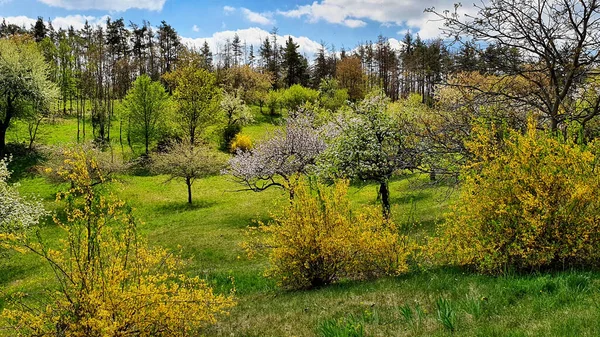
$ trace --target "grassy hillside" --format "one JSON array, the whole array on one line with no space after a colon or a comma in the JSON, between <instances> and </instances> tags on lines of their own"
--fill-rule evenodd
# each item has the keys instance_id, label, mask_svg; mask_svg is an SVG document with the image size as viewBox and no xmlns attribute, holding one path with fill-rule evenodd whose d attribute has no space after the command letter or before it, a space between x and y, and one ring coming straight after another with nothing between
<instances>
[{"instance_id":1,"label":"grassy hillside","mask_svg":"<svg viewBox=\"0 0 600 337\"><path fill-rule=\"evenodd\" d=\"M262 276L266 261L260 259L248 260L239 245L244 239L244 230L259 220L268 221L270 212L286 201L286 194L276 189L260 193L235 191L241 187L225 175L199 180L194 186L194 206L187 206L185 184L175 182L165 184L165 176L121 176L114 185L114 192L134 207L136 216L144 222L140 230L148 237L150 244L164 246L181 252L182 256L189 259L185 272L206 278L218 291L229 292L234 279L238 306L217 325L206 331L206 335L229 336L334 336L327 332L347 324L362 325L367 336L441 336L454 334L464 336L600 336L600 273L571 271L542 274L491 277L456 269L415 270L404 276L367 282L348 282L310 291L284 292ZM436 223L440 222L455 196L448 187L427 185L427 176L411 175L397 178L391 185L393 216L396 222L407 226L417 236L434 233ZM7 299L18 290L36 297L52 284L52 276L42 263L33 256L9 253L0 258L0 309L7 305ZM42 197L50 210L61 207L54 202L54 194L62 188L32 174L23 174L26 164L15 162L16 175L22 193ZM55 123L43 125L40 141L47 144L59 144L75 140L76 120L63 120ZM351 187L350 194L355 206L376 203L376 185ZM258 140L275 127L273 120L259 116L255 124L245 128L243 132ZM57 242L61 233L48 221L42 233L50 242ZM12 141L21 139L22 126L12 133Z\"/></svg>"}]
</instances>

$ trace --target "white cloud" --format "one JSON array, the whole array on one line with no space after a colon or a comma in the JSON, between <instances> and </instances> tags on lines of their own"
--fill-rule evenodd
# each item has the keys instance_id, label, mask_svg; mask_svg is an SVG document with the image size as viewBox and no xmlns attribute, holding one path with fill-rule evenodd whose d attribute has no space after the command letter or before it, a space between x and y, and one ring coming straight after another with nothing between
<instances>
[{"instance_id":1,"label":"white cloud","mask_svg":"<svg viewBox=\"0 0 600 337\"><path fill-rule=\"evenodd\" d=\"M63 8L71 10L95 10L118 11L124 11L135 8L138 9L144 9L154 11L161 11L166 1L167 0L38 0L38 1L50 6Z\"/></svg>"},{"instance_id":2,"label":"white cloud","mask_svg":"<svg viewBox=\"0 0 600 337\"><path fill-rule=\"evenodd\" d=\"M233 7L229 6L225 6L224 5L223 10L225 13L227 15L236 11L237 10Z\"/></svg>"},{"instance_id":3,"label":"white cloud","mask_svg":"<svg viewBox=\"0 0 600 337\"><path fill-rule=\"evenodd\" d=\"M196 32L200 32L200 28L196 25L194 24L192 28L193 31Z\"/></svg>"},{"instance_id":4,"label":"white cloud","mask_svg":"<svg viewBox=\"0 0 600 337\"><path fill-rule=\"evenodd\" d=\"M343 24L351 28L356 28L363 27L367 25L367 23L361 20L353 19L347 19L343 21Z\"/></svg>"},{"instance_id":5,"label":"white cloud","mask_svg":"<svg viewBox=\"0 0 600 337\"><path fill-rule=\"evenodd\" d=\"M11 0L0 0L0 6L6 4L7 4L9 3L13 1Z\"/></svg>"},{"instance_id":6,"label":"white cloud","mask_svg":"<svg viewBox=\"0 0 600 337\"><path fill-rule=\"evenodd\" d=\"M100 17L77 15L71 15L63 17L56 17L51 20L52 25L56 30L61 28L65 30L72 26L74 29L79 30L83 28L86 21L92 26L105 26L107 20L110 16L107 15ZM24 16L14 16L12 17L0 17L0 20L6 20L7 23L25 27L28 28L38 20Z\"/></svg>"},{"instance_id":7,"label":"white cloud","mask_svg":"<svg viewBox=\"0 0 600 337\"><path fill-rule=\"evenodd\" d=\"M12 24L29 29L31 25L35 24L36 20L25 16L14 16L12 17L1 17L0 20L5 20L7 24Z\"/></svg>"},{"instance_id":8,"label":"white cloud","mask_svg":"<svg viewBox=\"0 0 600 337\"><path fill-rule=\"evenodd\" d=\"M246 8L240 8L245 17L248 21L262 25L274 25L275 21L271 18L273 14L269 13L260 13L254 12Z\"/></svg>"},{"instance_id":9,"label":"white cloud","mask_svg":"<svg viewBox=\"0 0 600 337\"><path fill-rule=\"evenodd\" d=\"M217 54L220 49L224 46L227 40L231 41L236 33L239 36L242 43L246 43L248 47L253 44L255 52L256 54L259 47L266 38L272 35L267 31L257 27L251 27L253 28L242 29L234 31L231 30L214 33L211 37L197 38L190 38L182 37L182 42L186 45L191 47L200 48L207 40L213 54ZM320 44L306 37L302 36L298 37L292 36L293 40L299 45L299 51L311 59L320 47ZM290 35L277 35L278 44L284 45Z\"/></svg>"},{"instance_id":10,"label":"white cloud","mask_svg":"<svg viewBox=\"0 0 600 337\"><path fill-rule=\"evenodd\" d=\"M424 8L434 7L440 10L452 9L455 0L431 0L425 1L417 0L318 0L311 4L298 6L294 9L286 11L276 11L280 15L292 18L307 18L309 23L315 23L321 21L343 25L353 28L362 27L367 24L364 20L371 20L387 26L392 25L406 26L425 39L436 37L440 35L439 29L443 24L435 20L431 13L424 13ZM464 6L460 9L459 13L474 13L473 7Z\"/></svg>"}]
</instances>

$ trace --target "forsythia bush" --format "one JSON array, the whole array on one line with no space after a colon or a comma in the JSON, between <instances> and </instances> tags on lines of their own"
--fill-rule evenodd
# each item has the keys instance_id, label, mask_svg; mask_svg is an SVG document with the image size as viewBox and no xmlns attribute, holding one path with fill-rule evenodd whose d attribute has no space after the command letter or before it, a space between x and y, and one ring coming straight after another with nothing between
<instances>
[{"instance_id":1,"label":"forsythia bush","mask_svg":"<svg viewBox=\"0 0 600 337\"><path fill-rule=\"evenodd\" d=\"M268 225L260 224L257 230L251 230L251 242L244 244L251 255L259 250L266 250L271 265L265 274L277 280L281 286L291 289L308 288L328 284L343 278L361 279L381 275L394 275L407 271L407 259L409 250L406 237L399 234L397 226L383 217L381 210L373 207L364 208L357 212L352 210L347 196L348 182L338 182L332 189L318 184L316 193L312 193L306 183L300 183L296 190L295 197L282 213L274 215L274 221Z\"/></svg>"},{"instance_id":2,"label":"forsythia bush","mask_svg":"<svg viewBox=\"0 0 600 337\"><path fill-rule=\"evenodd\" d=\"M163 248L151 248L136 234L136 221L128 207L123 202L102 193L104 179L94 159L87 157L88 152L74 151L65 154L65 165L58 169L58 174L72 183L69 191L58 194L57 199L66 201L65 220L55 217L55 222L66 234L60 249L56 250L45 245L41 241L22 244L48 262L58 281L57 290L52 292L49 301L40 308L32 307L29 300L17 298L13 307L2 312L2 316L10 322L16 336L186 336L209 324L215 323L218 315L225 314L234 304L232 297L214 294L211 288L202 280L197 277L189 277L176 272L183 262Z\"/></svg>"},{"instance_id":3,"label":"forsythia bush","mask_svg":"<svg viewBox=\"0 0 600 337\"><path fill-rule=\"evenodd\" d=\"M231 142L230 147L230 152L235 153L239 151L246 152L252 149L253 146L251 138L247 135L237 134L233 139Z\"/></svg>"},{"instance_id":4,"label":"forsythia bush","mask_svg":"<svg viewBox=\"0 0 600 337\"><path fill-rule=\"evenodd\" d=\"M579 145L536 130L534 123L530 122L528 130L524 135L514 131L508 134L503 141L497 141L499 133L479 127L476 131L477 136L467 145L476 157L463 171L464 180L459 200L443 229L440 243L452 263L474 266L482 271L495 273L510 269L534 269L559 265L598 265L600 261L600 176L598 172L598 144Z\"/></svg>"}]
</instances>

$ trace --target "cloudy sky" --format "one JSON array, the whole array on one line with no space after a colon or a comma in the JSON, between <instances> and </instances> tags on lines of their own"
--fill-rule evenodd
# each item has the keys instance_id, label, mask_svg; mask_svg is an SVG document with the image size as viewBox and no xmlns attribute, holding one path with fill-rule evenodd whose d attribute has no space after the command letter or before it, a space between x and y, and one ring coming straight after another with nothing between
<instances>
[{"instance_id":1,"label":"cloudy sky","mask_svg":"<svg viewBox=\"0 0 600 337\"><path fill-rule=\"evenodd\" d=\"M439 10L451 9L455 0L294 0L285 1L263 0L100 0L0 0L0 17L11 23L29 26L39 16L52 20L55 28L73 26L80 29L86 20L93 24L102 24L108 17L121 18L138 23L145 19L157 27L163 19L174 26L187 44L201 44L206 40L213 46L221 44L236 33L249 44L257 44L269 34L273 27L277 27L281 36L292 35L300 45L303 53L312 54L319 47L320 41L339 48L352 49L361 41L375 40L379 34L389 37L394 44L408 31L419 33L422 38L429 39L438 36L440 23L433 20L429 14L423 12L425 8L434 7Z\"/></svg>"}]
</instances>

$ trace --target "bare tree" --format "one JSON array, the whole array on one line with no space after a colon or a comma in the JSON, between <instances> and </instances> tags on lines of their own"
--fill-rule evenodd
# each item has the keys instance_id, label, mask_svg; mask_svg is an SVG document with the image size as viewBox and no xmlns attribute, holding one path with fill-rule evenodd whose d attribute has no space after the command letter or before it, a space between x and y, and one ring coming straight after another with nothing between
<instances>
[{"instance_id":1,"label":"bare tree","mask_svg":"<svg viewBox=\"0 0 600 337\"><path fill-rule=\"evenodd\" d=\"M195 145L188 142L174 143L166 153L159 153L153 157L153 168L157 173L170 175L167 182L175 179L179 179L185 181L187 187L188 197L188 203L192 204L193 200L192 195L192 186L195 180L217 174L223 166L223 162L216 153L205 146Z\"/></svg>"},{"instance_id":2,"label":"bare tree","mask_svg":"<svg viewBox=\"0 0 600 337\"><path fill-rule=\"evenodd\" d=\"M455 5L454 11L437 12L433 7L427 10L441 18L445 23L443 30L446 35L457 40L471 39L476 43L480 42L497 45L499 52L507 54L499 57L502 61L498 66L499 81L526 81L528 85L527 90L506 91L494 90L482 92L498 98L514 100L541 112L555 132L566 120L577 120L583 125L600 113L600 103L597 95L593 95L593 101L581 105L582 99L591 97L585 94L586 83L599 64L600 34L600 0L492 0L476 6L479 12L475 15L459 16L459 5ZM516 50L521 57L513 57Z\"/></svg>"}]
</instances>

